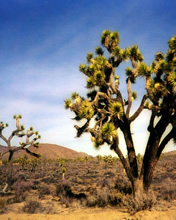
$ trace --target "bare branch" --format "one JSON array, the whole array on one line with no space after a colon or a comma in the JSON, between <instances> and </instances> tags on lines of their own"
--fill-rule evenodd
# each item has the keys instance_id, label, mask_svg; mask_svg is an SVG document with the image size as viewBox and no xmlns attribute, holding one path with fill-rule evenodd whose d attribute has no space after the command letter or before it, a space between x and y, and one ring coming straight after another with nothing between
<instances>
[{"instance_id":1,"label":"bare branch","mask_svg":"<svg viewBox=\"0 0 176 220\"><path fill-rule=\"evenodd\" d=\"M140 105L136 112L131 116L129 120L130 120L130 122L134 121L140 114L143 110L144 109L144 105L147 98L147 95L144 95L143 97Z\"/></svg>"},{"instance_id":2,"label":"bare branch","mask_svg":"<svg viewBox=\"0 0 176 220\"><path fill-rule=\"evenodd\" d=\"M76 125L74 126L77 130L77 136L75 137L79 137L85 132L89 125L90 120L86 120L88 121L81 127L80 127Z\"/></svg>"},{"instance_id":3,"label":"bare branch","mask_svg":"<svg viewBox=\"0 0 176 220\"><path fill-rule=\"evenodd\" d=\"M158 148L157 155L158 160L163 150L170 140L176 136L176 129L174 128L172 128L172 129L162 141L159 146Z\"/></svg>"},{"instance_id":4,"label":"bare branch","mask_svg":"<svg viewBox=\"0 0 176 220\"><path fill-rule=\"evenodd\" d=\"M97 93L93 101L92 100L92 105L96 105L97 106L98 105L98 101L99 97L101 97L107 99L109 101L111 100L109 98L105 93L101 92L97 92Z\"/></svg>"},{"instance_id":5,"label":"bare branch","mask_svg":"<svg viewBox=\"0 0 176 220\"><path fill-rule=\"evenodd\" d=\"M2 140L8 144L8 140L0 133L0 137Z\"/></svg>"},{"instance_id":6,"label":"bare branch","mask_svg":"<svg viewBox=\"0 0 176 220\"><path fill-rule=\"evenodd\" d=\"M131 81L129 77L128 77L127 81L127 85L128 97L128 104L127 108L126 113L127 118L129 118L129 116L132 104L132 98L131 85Z\"/></svg>"},{"instance_id":7,"label":"bare branch","mask_svg":"<svg viewBox=\"0 0 176 220\"><path fill-rule=\"evenodd\" d=\"M41 155L30 151L28 148L23 149L27 151L26 152L35 157L39 158Z\"/></svg>"},{"instance_id":8,"label":"bare branch","mask_svg":"<svg viewBox=\"0 0 176 220\"><path fill-rule=\"evenodd\" d=\"M129 179L131 180L129 181L133 181L134 179L133 175L130 168L129 164L123 155L123 154L120 148L119 147L119 142L118 137L119 136L113 138L113 144L111 146L111 150L114 150L116 152L120 159L121 163L122 163L125 170L127 174Z\"/></svg>"}]
</instances>

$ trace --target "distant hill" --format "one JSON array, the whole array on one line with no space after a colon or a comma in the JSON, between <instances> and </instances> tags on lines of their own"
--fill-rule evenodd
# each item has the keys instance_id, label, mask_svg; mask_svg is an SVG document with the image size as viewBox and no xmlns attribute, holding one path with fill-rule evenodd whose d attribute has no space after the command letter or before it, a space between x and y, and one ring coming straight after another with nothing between
<instances>
[{"instance_id":1,"label":"distant hill","mask_svg":"<svg viewBox=\"0 0 176 220\"><path fill-rule=\"evenodd\" d=\"M29 148L31 151L41 155L41 158L44 159L57 159L58 157L70 159L75 159L75 158L88 156L86 153L74 151L74 150L61 146L53 144L41 143L39 148L37 148L30 146ZM20 158L24 156L26 153L28 156L28 158L33 158L23 150L20 150L14 154L14 159ZM0 152L4 152L6 151L6 147L0 145ZM6 159L8 158L8 154L7 154L0 158L2 159Z\"/></svg>"}]
</instances>

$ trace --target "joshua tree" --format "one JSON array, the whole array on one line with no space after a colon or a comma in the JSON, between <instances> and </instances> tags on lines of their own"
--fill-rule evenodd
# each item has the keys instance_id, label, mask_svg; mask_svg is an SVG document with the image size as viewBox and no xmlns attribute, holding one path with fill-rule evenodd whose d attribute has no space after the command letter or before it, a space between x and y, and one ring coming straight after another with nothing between
<instances>
[{"instance_id":1,"label":"joshua tree","mask_svg":"<svg viewBox=\"0 0 176 220\"><path fill-rule=\"evenodd\" d=\"M89 90L86 98L81 97L78 93L74 92L70 99L65 99L65 108L68 108L75 113L75 120L79 121L84 120L83 126L74 125L77 130L77 137L79 137L85 132L90 133L95 146L98 147L106 143L110 148L116 152L124 168L132 186L134 196L148 192L152 179L154 170L161 154L166 145L171 139L176 141L176 35L168 41L169 47L165 55L161 52L155 53L155 59L150 66L145 64L142 54L136 45L123 49L119 48L119 33L106 30L102 32L101 43L104 49L97 47L95 51L96 56L91 53L87 53L87 65L83 64L79 65L79 69L87 78L87 89ZM149 133L149 137L146 146L141 171L139 168L136 156L135 147L131 130L131 125L144 109L150 111L149 125L147 129ZM145 93L138 103L139 105L133 113L132 110L132 105L137 97L137 93L132 91L132 87L138 78L143 79L145 83ZM119 87L120 80L122 75L117 75L116 69L125 61L129 61L130 66L125 69L126 79L123 88L126 86L127 94L122 94ZM127 159L123 154L119 142L118 134L120 129L122 132L126 143L127 155ZM106 58L104 55L104 50L106 51Z\"/></svg>"},{"instance_id":2,"label":"joshua tree","mask_svg":"<svg viewBox=\"0 0 176 220\"><path fill-rule=\"evenodd\" d=\"M38 148L39 146L39 142L36 141L41 137L38 133L38 132L33 130L33 127L30 127L25 134L25 129L23 125L20 125L20 119L23 117L20 115L16 116L15 114L14 116L15 121L16 119L16 129L12 131L11 135L7 138L2 134L3 130L7 127L8 127L8 124L4 124L3 122L0 122L0 138L5 142L7 146L7 150L6 151L2 153L0 151L0 156L2 156L8 153L9 154L8 158L9 166L9 172L7 180L7 183L3 191L5 192L8 189L6 188L10 188L11 182L12 168L12 162L14 153L20 150L25 150L26 152L27 153L35 157L40 157L40 155L30 151L28 147L32 145L33 146ZM19 146L15 147L11 146L11 141L14 137L23 138L24 141L19 142Z\"/></svg>"},{"instance_id":3,"label":"joshua tree","mask_svg":"<svg viewBox=\"0 0 176 220\"><path fill-rule=\"evenodd\" d=\"M62 170L62 178L64 181L65 177L66 169L63 167Z\"/></svg>"}]
</instances>

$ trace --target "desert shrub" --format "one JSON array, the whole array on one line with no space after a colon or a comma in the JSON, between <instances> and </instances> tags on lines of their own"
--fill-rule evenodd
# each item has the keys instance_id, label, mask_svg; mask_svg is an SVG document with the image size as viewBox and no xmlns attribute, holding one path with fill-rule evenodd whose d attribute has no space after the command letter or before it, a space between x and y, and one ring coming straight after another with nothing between
<instances>
[{"instance_id":1,"label":"desert shrub","mask_svg":"<svg viewBox=\"0 0 176 220\"><path fill-rule=\"evenodd\" d=\"M72 191L71 184L69 180L64 180L56 186L56 195L59 196L60 202L66 205L66 207L68 207L72 205L72 203L76 201L77 200L79 200L81 205L86 198L86 195L84 193L80 193L74 192Z\"/></svg>"},{"instance_id":2,"label":"desert shrub","mask_svg":"<svg viewBox=\"0 0 176 220\"><path fill-rule=\"evenodd\" d=\"M38 191L39 193L39 197L40 199L44 197L44 195L49 195L51 193L50 189L48 185L43 185L39 187Z\"/></svg>"},{"instance_id":3,"label":"desert shrub","mask_svg":"<svg viewBox=\"0 0 176 220\"><path fill-rule=\"evenodd\" d=\"M70 206L72 202L73 194L71 190L71 185L69 181L68 180L64 180L56 186L56 195L59 196L60 202L66 205L66 207L69 207Z\"/></svg>"},{"instance_id":4,"label":"desert shrub","mask_svg":"<svg viewBox=\"0 0 176 220\"><path fill-rule=\"evenodd\" d=\"M87 201L86 205L89 207L95 207L93 206L102 207L106 207L104 206L108 205L109 201L109 197L110 197L109 191L107 187L103 187L99 189L97 189L95 190L93 194L92 194L87 197Z\"/></svg>"},{"instance_id":5,"label":"desert shrub","mask_svg":"<svg viewBox=\"0 0 176 220\"><path fill-rule=\"evenodd\" d=\"M42 183L43 182L47 184L56 183L57 181L52 177L46 177L42 179Z\"/></svg>"},{"instance_id":6,"label":"desert shrub","mask_svg":"<svg viewBox=\"0 0 176 220\"><path fill-rule=\"evenodd\" d=\"M31 190L33 186L33 182L31 181L25 181L20 179L18 180L13 184L13 188L15 192L14 202L20 202L24 201L26 196L25 192L30 190L30 188Z\"/></svg>"},{"instance_id":7,"label":"desert shrub","mask_svg":"<svg viewBox=\"0 0 176 220\"><path fill-rule=\"evenodd\" d=\"M170 179L172 178L167 177L169 178L166 178L164 179L162 184L161 187L161 195L160 195L162 199L169 201L175 199L176 199L176 191L175 182Z\"/></svg>"},{"instance_id":8,"label":"desert shrub","mask_svg":"<svg viewBox=\"0 0 176 220\"><path fill-rule=\"evenodd\" d=\"M67 180L65 180L61 182L56 186L56 195L58 196L62 194L62 195L67 196L71 196L72 194L71 187L71 183Z\"/></svg>"},{"instance_id":9,"label":"desert shrub","mask_svg":"<svg viewBox=\"0 0 176 220\"><path fill-rule=\"evenodd\" d=\"M46 214L57 214L57 211L53 202L49 201L48 201L45 207L43 207L43 213Z\"/></svg>"},{"instance_id":10,"label":"desert shrub","mask_svg":"<svg viewBox=\"0 0 176 220\"><path fill-rule=\"evenodd\" d=\"M121 192L125 194L132 194L132 190L131 185L129 182L129 181L119 179L116 181L115 188L116 189Z\"/></svg>"},{"instance_id":11,"label":"desert shrub","mask_svg":"<svg viewBox=\"0 0 176 220\"><path fill-rule=\"evenodd\" d=\"M95 195L89 195L87 198L86 205L89 207L95 207L97 204L97 197L96 199Z\"/></svg>"},{"instance_id":12,"label":"desert shrub","mask_svg":"<svg viewBox=\"0 0 176 220\"><path fill-rule=\"evenodd\" d=\"M135 198L131 195L127 195L123 197L123 202L122 200L123 205L127 208L130 213L135 213L142 210L151 210L152 206L156 203L156 199L153 193L154 192L149 192L148 195L144 194L139 194L135 196Z\"/></svg>"},{"instance_id":13,"label":"desert shrub","mask_svg":"<svg viewBox=\"0 0 176 220\"><path fill-rule=\"evenodd\" d=\"M118 206L116 205L121 206L123 199L124 196L126 196L122 193L114 189L112 189L110 194L109 197L109 204L112 206Z\"/></svg>"},{"instance_id":14,"label":"desert shrub","mask_svg":"<svg viewBox=\"0 0 176 220\"><path fill-rule=\"evenodd\" d=\"M5 211L6 204L6 200L2 198L0 198L0 214L4 213Z\"/></svg>"},{"instance_id":15,"label":"desert shrub","mask_svg":"<svg viewBox=\"0 0 176 220\"><path fill-rule=\"evenodd\" d=\"M27 202L26 203L23 208L22 210L25 212L30 214L39 213L43 212L43 209L41 203L37 201L33 201L31 200Z\"/></svg>"}]
</instances>

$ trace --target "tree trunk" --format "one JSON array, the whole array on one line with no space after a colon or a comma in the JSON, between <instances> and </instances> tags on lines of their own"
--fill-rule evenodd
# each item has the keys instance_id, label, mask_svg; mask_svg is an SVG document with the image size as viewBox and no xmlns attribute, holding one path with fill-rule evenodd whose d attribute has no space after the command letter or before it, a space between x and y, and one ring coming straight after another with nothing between
<instances>
[{"instance_id":1,"label":"tree trunk","mask_svg":"<svg viewBox=\"0 0 176 220\"><path fill-rule=\"evenodd\" d=\"M134 180L132 184L133 194L134 198L137 198L135 199L139 198L143 197L143 196L145 192L144 187L143 180L139 178L138 178Z\"/></svg>"},{"instance_id":2,"label":"tree trunk","mask_svg":"<svg viewBox=\"0 0 176 220\"><path fill-rule=\"evenodd\" d=\"M121 125L121 129L123 133L127 148L129 164L130 164L130 168L134 178L138 178L138 165L137 163L135 150L132 137L131 132L131 130L130 123L127 118L124 118L124 123L122 127Z\"/></svg>"}]
</instances>

